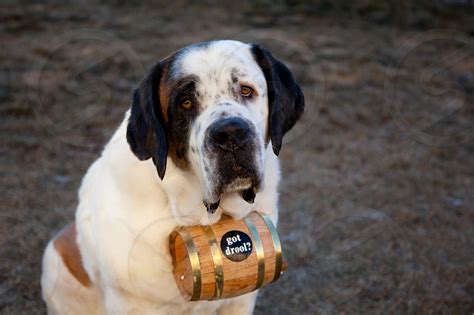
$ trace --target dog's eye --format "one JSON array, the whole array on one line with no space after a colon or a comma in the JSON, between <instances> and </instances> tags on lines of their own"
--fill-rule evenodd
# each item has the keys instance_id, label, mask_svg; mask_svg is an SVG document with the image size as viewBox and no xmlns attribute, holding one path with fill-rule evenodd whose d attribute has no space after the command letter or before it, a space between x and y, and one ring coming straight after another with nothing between
<instances>
[{"instance_id":1,"label":"dog's eye","mask_svg":"<svg viewBox=\"0 0 474 315\"><path fill-rule=\"evenodd\" d=\"M191 109L193 105L192 101L188 99L187 99L183 101L182 100L181 106L182 108L187 109Z\"/></svg>"},{"instance_id":2,"label":"dog's eye","mask_svg":"<svg viewBox=\"0 0 474 315\"><path fill-rule=\"evenodd\" d=\"M251 97L253 92L253 89L251 87L244 85L241 86L241 90L240 92L242 96L247 97Z\"/></svg>"}]
</instances>

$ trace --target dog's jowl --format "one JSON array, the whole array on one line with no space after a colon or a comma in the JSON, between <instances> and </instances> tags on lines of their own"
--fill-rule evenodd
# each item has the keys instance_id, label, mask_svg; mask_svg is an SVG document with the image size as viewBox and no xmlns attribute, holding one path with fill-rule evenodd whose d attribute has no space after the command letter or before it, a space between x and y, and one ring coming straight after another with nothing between
<instances>
[{"instance_id":1,"label":"dog's jowl","mask_svg":"<svg viewBox=\"0 0 474 315\"><path fill-rule=\"evenodd\" d=\"M157 62L143 78L134 92L130 110L98 159L91 165L82 182L73 233L69 229L55 237L47 247L43 258L42 291L50 314L216 314L252 314L257 292L225 300L188 302L182 298L174 282L167 243L170 232L179 225L205 225L217 222L224 213L238 220L254 210L267 213L276 225L278 219L277 188L280 175L278 158L284 134L290 130L303 113L304 98L301 90L286 66L265 49L257 45L225 40L204 43L188 46Z\"/></svg>"}]
</instances>

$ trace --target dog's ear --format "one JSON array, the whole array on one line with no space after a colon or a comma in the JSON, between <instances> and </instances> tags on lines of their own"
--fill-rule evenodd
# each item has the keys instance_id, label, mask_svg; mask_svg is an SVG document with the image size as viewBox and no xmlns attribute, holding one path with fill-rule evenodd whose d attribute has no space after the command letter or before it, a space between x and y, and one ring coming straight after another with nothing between
<instances>
[{"instance_id":1,"label":"dog's ear","mask_svg":"<svg viewBox=\"0 0 474 315\"><path fill-rule=\"evenodd\" d=\"M161 108L159 93L160 89L160 81L163 70L163 62L158 62L141 81L138 88L134 92L130 116L127 128L127 140L133 153L141 160L146 160L151 157L157 169L158 175L162 180L165 174L168 150L167 138L165 124Z\"/></svg>"},{"instance_id":2,"label":"dog's ear","mask_svg":"<svg viewBox=\"0 0 474 315\"><path fill-rule=\"evenodd\" d=\"M295 81L289 69L281 62L273 57L269 51L257 45L252 45L251 50L254 57L264 74L267 84L267 88L269 108L269 118L268 118L270 137L272 144L274 153L278 156L281 147L284 134L292 128L296 122L301 116L304 110L304 97L300 87Z\"/></svg>"}]
</instances>

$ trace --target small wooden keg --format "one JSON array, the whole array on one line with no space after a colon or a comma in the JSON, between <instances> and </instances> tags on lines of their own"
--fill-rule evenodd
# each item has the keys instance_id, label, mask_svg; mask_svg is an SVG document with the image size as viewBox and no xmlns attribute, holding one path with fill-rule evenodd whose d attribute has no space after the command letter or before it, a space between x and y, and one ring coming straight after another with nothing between
<instances>
[{"instance_id":1,"label":"small wooden keg","mask_svg":"<svg viewBox=\"0 0 474 315\"><path fill-rule=\"evenodd\" d=\"M281 244L276 229L268 216L261 213L253 212L241 220L236 221L228 216L223 216L219 222L209 226L200 226L180 227L174 230L170 236L170 251L173 261L173 274L178 287L184 298L191 301L204 300L213 300L238 296L260 288L278 279L280 275L286 268L286 263L282 260Z\"/></svg>"}]
</instances>

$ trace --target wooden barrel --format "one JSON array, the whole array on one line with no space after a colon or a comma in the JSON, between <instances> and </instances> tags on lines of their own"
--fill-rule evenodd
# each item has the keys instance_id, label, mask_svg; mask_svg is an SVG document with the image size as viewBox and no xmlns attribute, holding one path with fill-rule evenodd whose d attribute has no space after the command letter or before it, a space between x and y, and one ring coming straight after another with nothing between
<instances>
[{"instance_id":1,"label":"wooden barrel","mask_svg":"<svg viewBox=\"0 0 474 315\"><path fill-rule=\"evenodd\" d=\"M202 300L213 300L238 296L260 288L278 279L286 268L286 264L282 259L281 244L277 232L269 217L261 213L253 212L241 220L236 221L228 216L223 216L221 220L215 224L208 226L200 226L180 227L174 230L170 237L170 251L173 261L173 274L178 287L183 297L187 300L193 301Z\"/></svg>"}]
</instances>

